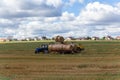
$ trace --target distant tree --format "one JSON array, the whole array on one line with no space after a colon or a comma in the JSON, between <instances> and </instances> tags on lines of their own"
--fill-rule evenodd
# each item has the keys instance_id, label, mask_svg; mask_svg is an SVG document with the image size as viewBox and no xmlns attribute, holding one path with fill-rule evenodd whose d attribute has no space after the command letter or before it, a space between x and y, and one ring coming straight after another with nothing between
<instances>
[{"instance_id":1,"label":"distant tree","mask_svg":"<svg viewBox=\"0 0 120 80\"><path fill-rule=\"evenodd\" d=\"M87 40L91 40L91 37L87 36L86 38Z\"/></svg>"},{"instance_id":2,"label":"distant tree","mask_svg":"<svg viewBox=\"0 0 120 80\"><path fill-rule=\"evenodd\" d=\"M13 41L18 41L18 39L14 38Z\"/></svg>"},{"instance_id":3,"label":"distant tree","mask_svg":"<svg viewBox=\"0 0 120 80\"><path fill-rule=\"evenodd\" d=\"M53 38L52 36L52 40L55 40L54 36Z\"/></svg>"},{"instance_id":4,"label":"distant tree","mask_svg":"<svg viewBox=\"0 0 120 80\"><path fill-rule=\"evenodd\" d=\"M104 37L106 36L102 37L102 40L105 40L106 37Z\"/></svg>"},{"instance_id":5,"label":"distant tree","mask_svg":"<svg viewBox=\"0 0 120 80\"><path fill-rule=\"evenodd\" d=\"M43 39L41 40L47 40L47 37L45 36L40 37Z\"/></svg>"}]
</instances>

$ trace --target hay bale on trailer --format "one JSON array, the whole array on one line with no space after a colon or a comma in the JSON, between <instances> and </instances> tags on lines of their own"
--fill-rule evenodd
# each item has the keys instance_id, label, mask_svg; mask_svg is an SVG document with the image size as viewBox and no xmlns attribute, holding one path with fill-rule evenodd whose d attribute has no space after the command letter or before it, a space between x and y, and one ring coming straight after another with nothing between
<instances>
[{"instance_id":1,"label":"hay bale on trailer","mask_svg":"<svg viewBox=\"0 0 120 80\"><path fill-rule=\"evenodd\" d=\"M52 51L55 52L72 52L74 48L72 45L68 44L52 44L48 46L49 51L52 52Z\"/></svg>"}]
</instances>

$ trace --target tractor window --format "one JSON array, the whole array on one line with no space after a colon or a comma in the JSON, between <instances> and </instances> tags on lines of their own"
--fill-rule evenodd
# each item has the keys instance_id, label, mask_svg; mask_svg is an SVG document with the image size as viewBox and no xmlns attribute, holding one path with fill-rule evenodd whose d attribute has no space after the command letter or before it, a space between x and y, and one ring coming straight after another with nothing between
<instances>
[{"instance_id":1,"label":"tractor window","mask_svg":"<svg viewBox=\"0 0 120 80\"><path fill-rule=\"evenodd\" d=\"M42 43L41 48L47 48L49 46L47 44L43 44Z\"/></svg>"}]
</instances>

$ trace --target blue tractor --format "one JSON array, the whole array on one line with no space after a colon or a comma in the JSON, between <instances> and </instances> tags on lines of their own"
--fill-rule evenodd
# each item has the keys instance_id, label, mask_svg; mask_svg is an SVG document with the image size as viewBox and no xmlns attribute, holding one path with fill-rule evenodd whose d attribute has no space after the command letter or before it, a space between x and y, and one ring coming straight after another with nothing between
<instances>
[{"instance_id":1,"label":"blue tractor","mask_svg":"<svg viewBox=\"0 0 120 80\"><path fill-rule=\"evenodd\" d=\"M35 50L35 54L39 54L40 52L47 53L48 53L48 44L42 44L41 46L36 48Z\"/></svg>"}]
</instances>

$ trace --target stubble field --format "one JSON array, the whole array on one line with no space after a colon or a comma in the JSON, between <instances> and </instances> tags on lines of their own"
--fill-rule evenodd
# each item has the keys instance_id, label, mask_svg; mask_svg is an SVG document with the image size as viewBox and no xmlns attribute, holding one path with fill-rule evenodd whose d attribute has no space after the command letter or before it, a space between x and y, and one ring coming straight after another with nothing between
<instances>
[{"instance_id":1,"label":"stubble field","mask_svg":"<svg viewBox=\"0 0 120 80\"><path fill-rule=\"evenodd\" d=\"M22 42L4 43L0 43L0 80L119 80L120 78L120 41L78 41L75 43L81 43L85 48L85 50L80 53L76 54L57 54L53 53L49 54L34 54L34 49L40 45L42 43L46 43L44 42Z\"/></svg>"}]
</instances>

